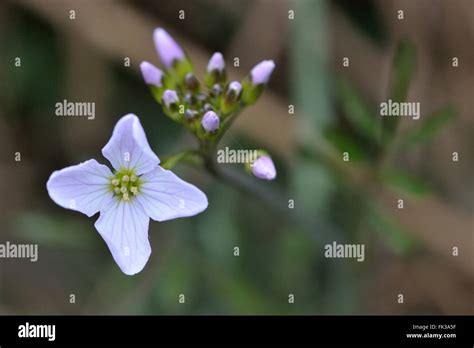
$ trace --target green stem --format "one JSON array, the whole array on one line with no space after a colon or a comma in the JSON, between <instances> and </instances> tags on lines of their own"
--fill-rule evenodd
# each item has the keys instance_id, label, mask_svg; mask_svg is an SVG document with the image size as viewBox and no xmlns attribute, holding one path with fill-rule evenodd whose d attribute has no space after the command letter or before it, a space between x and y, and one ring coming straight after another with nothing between
<instances>
[{"instance_id":1,"label":"green stem","mask_svg":"<svg viewBox=\"0 0 474 348\"><path fill-rule=\"evenodd\" d=\"M215 140L214 140L216 144L220 141L223 136L227 131L240 114L240 110L236 110L235 112L227 116L227 117L222 123L221 128L218 135L216 136Z\"/></svg>"},{"instance_id":2,"label":"green stem","mask_svg":"<svg viewBox=\"0 0 474 348\"><path fill-rule=\"evenodd\" d=\"M160 166L169 170L173 168L178 164L182 162L198 166L202 164L202 159L199 151L195 150L188 150L179 153L175 155L164 158L163 157Z\"/></svg>"}]
</instances>

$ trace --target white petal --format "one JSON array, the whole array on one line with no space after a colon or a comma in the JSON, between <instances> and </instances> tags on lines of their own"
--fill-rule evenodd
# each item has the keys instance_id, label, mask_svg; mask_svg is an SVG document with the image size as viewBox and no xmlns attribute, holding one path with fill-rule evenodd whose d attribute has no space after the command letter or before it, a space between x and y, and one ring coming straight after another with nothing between
<instances>
[{"instance_id":1,"label":"white petal","mask_svg":"<svg viewBox=\"0 0 474 348\"><path fill-rule=\"evenodd\" d=\"M159 164L160 160L152 150L149 145L144 131L137 116L133 114L129 114L122 117L117 123L115 127L111 138L102 150L103 155L108 159L116 170L124 168L131 169L135 169L137 175L145 173L151 170Z\"/></svg>"},{"instance_id":2,"label":"white petal","mask_svg":"<svg viewBox=\"0 0 474 348\"><path fill-rule=\"evenodd\" d=\"M201 212L207 208L208 204L206 195L196 187L182 180L170 171L157 166L154 170L148 173L144 174L141 178L143 182L140 188L140 193L135 197L141 204L149 216L154 220L159 221L163 221L181 217L193 216Z\"/></svg>"},{"instance_id":3,"label":"white petal","mask_svg":"<svg viewBox=\"0 0 474 348\"><path fill-rule=\"evenodd\" d=\"M74 210L85 214L90 217L107 205L112 199L113 195L109 188L110 178L113 174L108 167L99 163L92 159L77 165L71 166L52 173L47 183L47 188L50 198L57 204L65 208Z\"/></svg>"},{"instance_id":4,"label":"white petal","mask_svg":"<svg viewBox=\"0 0 474 348\"><path fill-rule=\"evenodd\" d=\"M99 218L94 225L107 244L112 254L114 259L120 268L125 274L130 275L136 274L142 270L150 257L151 249L148 237L149 218L139 203L121 201L114 199L104 212L102 210Z\"/></svg>"}]
</instances>

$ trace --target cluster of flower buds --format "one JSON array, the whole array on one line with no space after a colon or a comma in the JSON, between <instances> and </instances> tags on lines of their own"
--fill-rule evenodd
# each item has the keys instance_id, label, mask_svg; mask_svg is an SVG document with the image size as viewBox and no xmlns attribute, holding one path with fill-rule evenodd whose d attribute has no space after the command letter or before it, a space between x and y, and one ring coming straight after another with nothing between
<instances>
[{"instance_id":1,"label":"cluster of flower buds","mask_svg":"<svg viewBox=\"0 0 474 348\"><path fill-rule=\"evenodd\" d=\"M182 124L202 141L214 142L218 140L231 124L231 120L245 107L254 104L258 99L269 80L275 65L273 61L267 59L256 65L242 82L228 80L223 55L218 52L214 53L208 63L203 86L195 75L193 66L185 52L163 28L156 28L153 34L156 49L165 69L161 70L151 63L144 61L140 66L144 80L149 86L156 101L161 104L166 115L175 121ZM252 165L252 172L255 176L269 180L276 176L276 172L270 157L267 155L256 160ZM268 166L268 161L272 163Z\"/></svg>"}]
</instances>

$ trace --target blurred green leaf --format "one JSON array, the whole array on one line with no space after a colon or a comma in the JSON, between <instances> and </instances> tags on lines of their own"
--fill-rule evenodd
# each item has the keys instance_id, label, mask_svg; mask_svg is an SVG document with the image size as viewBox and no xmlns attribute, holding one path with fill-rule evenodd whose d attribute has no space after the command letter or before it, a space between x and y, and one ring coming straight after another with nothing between
<instances>
[{"instance_id":1,"label":"blurred green leaf","mask_svg":"<svg viewBox=\"0 0 474 348\"><path fill-rule=\"evenodd\" d=\"M44 246L74 248L90 248L94 243L93 239L97 237L93 224L86 226L87 220L82 223L72 218L61 218L49 216L44 213L37 212L23 213L13 220L13 227L17 236L32 242L39 243Z\"/></svg>"},{"instance_id":2,"label":"blurred green leaf","mask_svg":"<svg viewBox=\"0 0 474 348\"><path fill-rule=\"evenodd\" d=\"M368 210L368 219L369 225L373 228L375 232L378 232L387 243L387 244L391 249L400 254L407 254L411 252L416 245L416 241L406 229L395 221L392 217L374 205Z\"/></svg>"},{"instance_id":3,"label":"blurred green leaf","mask_svg":"<svg viewBox=\"0 0 474 348\"><path fill-rule=\"evenodd\" d=\"M336 91L337 97L343 109L345 115L355 129L357 131L363 136L367 137L369 139L377 141L377 130L375 113L371 110L369 106L348 81L342 78L338 78L336 81Z\"/></svg>"},{"instance_id":4,"label":"blurred green leaf","mask_svg":"<svg viewBox=\"0 0 474 348\"><path fill-rule=\"evenodd\" d=\"M409 88L415 68L416 52L414 44L407 40L403 40L398 46L393 61L393 67L389 97L394 101L401 102L405 100L407 96Z\"/></svg>"},{"instance_id":5,"label":"blurred green leaf","mask_svg":"<svg viewBox=\"0 0 474 348\"><path fill-rule=\"evenodd\" d=\"M405 135L405 139L409 142L416 142L429 139L440 132L455 116L455 111L452 106L448 105L437 111L429 116L424 120L422 120L418 126L408 131Z\"/></svg>"},{"instance_id":6,"label":"blurred green leaf","mask_svg":"<svg viewBox=\"0 0 474 348\"><path fill-rule=\"evenodd\" d=\"M362 161L368 158L367 154L356 141L347 134L338 129L331 128L324 131L324 137L337 149L342 153L347 151L351 155L351 160L358 161Z\"/></svg>"},{"instance_id":7,"label":"blurred green leaf","mask_svg":"<svg viewBox=\"0 0 474 348\"><path fill-rule=\"evenodd\" d=\"M406 99L415 68L416 60L416 50L414 45L408 40L401 41L396 50L393 61L389 97L393 102L402 102ZM385 142L387 141L395 131L398 125L400 117L383 117L382 122Z\"/></svg>"},{"instance_id":8,"label":"blurred green leaf","mask_svg":"<svg viewBox=\"0 0 474 348\"><path fill-rule=\"evenodd\" d=\"M11 13L6 17L9 21L5 23L8 30L8 35L3 35L0 52L0 60L3 64L0 73L2 81L8 81L8 87L2 88L0 98L7 98L1 103L11 104L26 110L31 109L36 110L45 108L49 110L62 95L60 91L61 72L63 67L57 37L52 27L46 22L28 12L16 11ZM14 65L16 57L21 58L21 68ZM22 117L23 113L11 115L7 112L6 116L15 118Z\"/></svg>"},{"instance_id":9,"label":"blurred green leaf","mask_svg":"<svg viewBox=\"0 0 474 348\"><path fill-rule=\"evenodd\" d=\"M384 183L393 188L403 193L408 193L416 195L423 195L431 193L431 189L429 185L420 179L418 178L398 170L393 169L389 170L386 170L382 173L381 178Z\"/></svg>"}]
</instances>

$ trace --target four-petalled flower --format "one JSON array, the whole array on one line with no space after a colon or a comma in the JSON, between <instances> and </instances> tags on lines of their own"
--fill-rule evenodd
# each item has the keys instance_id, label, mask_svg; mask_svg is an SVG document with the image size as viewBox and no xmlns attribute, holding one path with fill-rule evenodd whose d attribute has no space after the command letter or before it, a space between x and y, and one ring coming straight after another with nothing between
<instances>
[{"instance_id":1,"label":"four-petalled flower","mask_svg":"<svg viewBox=\"0 0 474 348\"><path fill-rule=\"evenodd\" d=\"M149 218L158 221L162 221L195 215L205 210L208 205L207 196L196 187L184 181L171 172L159 166L160 161L150 148L144 131L137 116L129 113L117 122L111 138L102 150L102 154L111 162L114 172L94 159L53 172L47 183L47 189L52 200L62 207L78 211L90 217L100 211L100 216L94 225L108 246L117 264L125 274L132 275L141 271L147 262L151 253L151 249L148 237Z\"/></svg>"}]
</instances>

